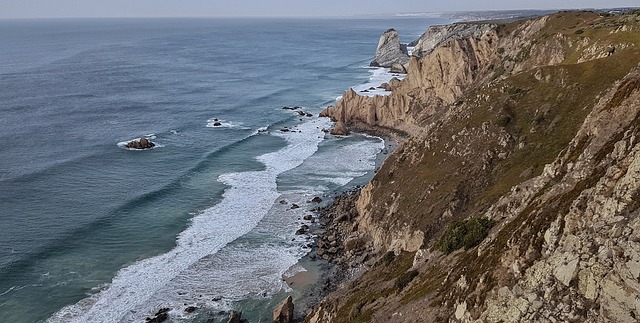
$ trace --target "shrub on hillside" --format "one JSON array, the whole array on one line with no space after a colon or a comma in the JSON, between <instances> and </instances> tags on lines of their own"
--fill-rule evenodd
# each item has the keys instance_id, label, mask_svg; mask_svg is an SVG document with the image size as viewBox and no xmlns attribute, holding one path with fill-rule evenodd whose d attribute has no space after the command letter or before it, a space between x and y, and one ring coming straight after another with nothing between
<instances>
[{"instance_id":1,"label":"shrub on hillside","mask_svg":"<svg viewBox=\"0 0 640 323\"><path fill-rule=\"evenodd\" d=\"M472 248L478 245L487 235L490 228L494 225L493 221L486 218L475 217L461 221L455 221L449 224L437 245L438 249L444 253L448 254L463 247L466 249Z\"/></svg>"}]
</instances>

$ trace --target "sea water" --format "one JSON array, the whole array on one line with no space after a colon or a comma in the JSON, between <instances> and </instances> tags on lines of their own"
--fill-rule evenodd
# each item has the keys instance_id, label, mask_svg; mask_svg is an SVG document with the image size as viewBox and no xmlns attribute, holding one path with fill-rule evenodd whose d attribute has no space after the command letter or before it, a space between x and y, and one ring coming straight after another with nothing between
<instances>
[{"instance_id":1,"label":"sea water","mask_svg":"<svg viewBox=\"0 0 640 323\"><path fill-rule=\"evenodd\" d=\"M287 288L281 277L309 251L307 237L294 234L314 204L309 202L314 196L324 196L360 180L374 170L376 157L384 147L382 139L358 134L347 137L332 137L321 130L331 128L331 122L316 115L349 87L367 89L393 77L385 70L367 68L381 33L392 26L398 30L404 43L417 38L430 25L449 22L442 18L385 18L356 19L182 19L0 20L0 205L0 321L5 322L140 322L162 307L171 308L170 321L200 321L206 314L235 309L239 302L267 302ZM144 136L157 144L153 149L140 151L124 149L127 141ZM268 321L269 309L249 313L251 321ZM300 106L313 117L302 116L282 106ZM183 309L195 305L199 311L189 314Z\"/></svg>"}]
</instances>

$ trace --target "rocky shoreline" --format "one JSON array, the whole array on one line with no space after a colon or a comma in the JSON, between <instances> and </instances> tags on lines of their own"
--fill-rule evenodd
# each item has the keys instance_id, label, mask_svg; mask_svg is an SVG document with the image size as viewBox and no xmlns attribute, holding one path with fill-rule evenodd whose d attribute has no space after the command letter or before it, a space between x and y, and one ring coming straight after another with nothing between
<instances>
[{"instance_id":1,"label":"rocky shoreline","mask_svg":"<svg viewBox=\"0 0 640 323\"><path fill-rule=\"evenodd\" d=\"M367 249L365 245L360 244L357 237L352 236L354 220L357 216L355 205L361 190L362 186L356 186L346 191L338 194L332 198L329 204L316 210L315 214L318 220L315 226L310 228L309 234L317 237L312 245L312 251L301 260L320 261L321 276L310 289L305 304L295 311L293 322L303 322L324 297L344 283L356 276L363 270L365 265L371 265L375 257L371 249Z\"/></svg>"},{"instance_id":2,"label":"rocky shoreline","mask_svg":"<svg viewBox=\"0 0 640 323\"><path fill-rule=\"evenodd\" d=\"M298 299L294 299L294 313L292 322L304 322L309 314L315 309L326 296L354 278L374 264L377 258L371 245L363 244L364 240L353 234L357 229L354 224L357 217L356 204L363 186L367 181L355 183L329 196L315 197L310 201L319 205L304 219L310 221L310 224L303 224L295 233L307 235L310 240L311 251L297 263L303 267L314 266L320 272L319 276L302 289L298 286L297 292L303 296ZM370 173L371 178L377 172L386 158L398 147L398 143L404 139L404 135L396 131L384 131L384 129L369 127L365 125L361 128L351 126L352 131L382 138L384 142L384 148L379 152L376 162L376 169ZM294 282L296 274L292 277L283 278L292 288L296 289ZM273 309L275 319L275 312L280 310L283 303Z\"/></svg>"}]
</instances>

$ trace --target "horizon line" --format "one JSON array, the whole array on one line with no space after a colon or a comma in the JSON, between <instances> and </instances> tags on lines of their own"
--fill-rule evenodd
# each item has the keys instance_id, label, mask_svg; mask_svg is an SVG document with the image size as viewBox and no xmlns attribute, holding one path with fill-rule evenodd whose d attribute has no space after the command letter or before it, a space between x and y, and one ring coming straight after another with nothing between
<instances>
[{"instance_id":1,"label":"horizon line","mask_svg":"<svg viewBox=\"0 0 640 323\"><path fill-rule=\"evenodd\" d=\"M389 13L368 13L356 14L334 15L234 15L186 15L166 16L162 15L154 16L128 16L124 15L120 16L79 16L25 17L0 17L0 20L53 20L76 19L168 19L173 18L196 19L209 19L213 18L218 19L245 19L268 18L277 19L306 18L304 19L351 18L384 17L409 18L418 18L422 17L443 18L447 15L470 13L509 12L532 11L558 11L556 12L566 11L614 10L635 9L639 7L605 7L597 8L593 7L577 8L557 8L535 9L530 8L512 9L467 10L457 11L435 11L431 12L427 11L403 12Z\"/></svg>"}]
</instances>

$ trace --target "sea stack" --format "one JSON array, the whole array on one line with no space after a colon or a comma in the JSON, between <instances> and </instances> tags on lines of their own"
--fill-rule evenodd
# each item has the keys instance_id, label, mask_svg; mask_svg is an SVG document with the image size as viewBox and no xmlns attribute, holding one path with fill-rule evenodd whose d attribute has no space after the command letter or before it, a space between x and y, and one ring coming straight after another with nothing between
<instances>
[{"instance_id":1,"label":"sea stack","mask_svg":"<svg viewBox=\"0 0 640 323\"><path fill-rule=\"evenodd\" d=\"M370 66L391 68L395 64L405 65L409 61L409 57L406 45L401 44L399 38L397 31L392 28L385 31L381 36L376 51L375 58L370 64Z\"/></svg>"}]
</instances>

